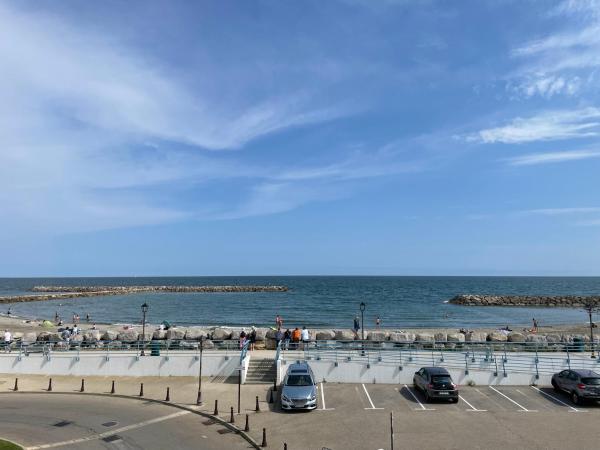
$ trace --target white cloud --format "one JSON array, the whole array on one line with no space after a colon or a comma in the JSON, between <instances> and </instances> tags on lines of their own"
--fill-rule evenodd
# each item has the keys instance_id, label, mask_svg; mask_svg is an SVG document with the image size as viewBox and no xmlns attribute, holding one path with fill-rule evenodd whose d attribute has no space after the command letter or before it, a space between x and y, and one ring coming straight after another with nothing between
<instances>
[{"instance_id":1,"label":"white cloud","mask_svg":"<svg viewBox=\"0 0 600 450\"><path fill-rule=\"evenodd\" d=\"M536 153L524 155L506 159L510 165L518 166L533 165L564 162L587 159L600 157L600 151L590 151L583 150L579 151L550 152L542 153Z\"/></svg>"},{"instance_id":2,"label":"white cloud","mask_svg":"<svg viewBox=\"0 0 600 450\"><path fill-rule=\"evenodd\" d=\"M582 84L581 79L577 76L567 78L560 76L547 76L541 75L529 77L513 86L509 86L511 89L528 98L538 95L548 99L556 95L561 94L572 96L580 91Z\"/></svg>"},{"instance_id":3,"label":"white cloud","mask_svg":"<svg viewBox=\"0 0 600 450\"><path fill-rule=\"evenodd\" d=\"M575 110L564 110L546 111L528 118L516 117L509 124L499 127L484 129L476 133L467 136L467 141L486 143L522 143L538 141L546 141L597 136L600 132L600 109L592 107Z\"/></svg>"},{"instance_id":4,"label":"white cloud","mask_svg":"<svg viewBox=\"0 0 600 450\"><path fill-rule=\"evenodd\" d=\"M595 213L600 212L600 207L568 207L566 208L548 208L534 209L523 211L521 212L532 214L536 214L549 216L566 215L580 214Z\"/></svg>"},{"instance_id":5,"label":"white cloud","mask_svg":"<svg viewBox=\"0 0 600 450\"><path fill-rule=\"evenodd\" d=\"M201 151L240 148L253 139L286 129L335 119L357 110L354 106L320 102L303 87L275 97L247 98L243 89L231 90L229 78L219 89L209 90L182 81L166 67L143 52L126 46L109 33L101 36L58 17L24 12L6 2L0 5L0 181L0 202L3 217L11 217L11 221L3 221L1 230L6 233L17 231L50 233L93 230L170 222L194 216L171 197L177 184L238 177L269 178L267 170ZM219 79L218 73L207 73L198 77L211 77L213 86ZM167 185L158 195L150 188Z\"/></svg>"}]
</instances>

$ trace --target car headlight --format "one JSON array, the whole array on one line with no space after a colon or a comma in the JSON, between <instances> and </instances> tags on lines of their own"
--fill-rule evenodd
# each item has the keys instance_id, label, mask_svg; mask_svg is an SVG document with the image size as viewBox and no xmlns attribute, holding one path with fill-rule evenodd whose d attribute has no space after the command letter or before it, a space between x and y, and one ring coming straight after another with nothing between
<instances>
[{"instance_id":1,"label":"car headlight","mask_svg":"<svg viewBox=\"0 0 600 450\"><path fill-rule=\"evenodd\" d=\"M316 400L316 394L312 394L309 398L311 400Z\"/></svg>"},{"instance_id":2,"label":"car headlight","mask_svg":"<svg viewBox=\"0 0 600 450\"><path fill-rule=\"evenodd\" d=\"M290 402L290 399L284 395L282 393L282 400L287 401L285 402Z\"/></svg>"}]
</instances>

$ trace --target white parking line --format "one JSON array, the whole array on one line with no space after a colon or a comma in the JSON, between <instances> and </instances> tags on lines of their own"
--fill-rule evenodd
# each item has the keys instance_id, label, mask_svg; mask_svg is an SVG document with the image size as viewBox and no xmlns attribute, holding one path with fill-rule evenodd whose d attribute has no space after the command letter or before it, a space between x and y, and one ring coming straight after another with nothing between
<instances>
[{"instance_id":1,"label":"white parking line","mask_svg":"<svg viewBox=\"0 0 600 450\"><path fill-rule=\"evenodd\" d=\"M102 439L116 434L121 433L153 424L185 415L191 413L188 411L181 411L172 414L144 421L139 423L126 426L106 432L100 433L77 439L35 446L27 447L26 450L33 450L49 448L60 447L95 440Z\"/></svg>"},{"instance_id":2,"label":"white parking line","mask_svg":"<svg viewBox=\"0 0 600 450\"><path fill-rule=\"evenodd\" d=\"M522 411L527 412L538 412L535 410L530 410L524 407L503 393L496 389L492 386L489 386L490 388L511 402L519 407Z\"/></svg>"},{"instance_id":3,"label":"white parking line","mask_svg":"<svg viewBox=\"0 0 600 450\"><path fill-rule=\"evenodd\" d=\"M483 410L475 408L472 404L467 401L463 396L459 395L460 399L466 403L471 409L467 409L466 411L480 412L487 412L487 410Z\"/></svg>"},{"instance_id":4,"label":"white parking line","mask_svg":"<svg viewBox=\"0 0 600 450\"><path fill-rule=\"evenodd\" d=\"M588 412L585 410L580 410L576 408L575 408L568 404L562 401L558 398L557 397L547 393L534 386L531 386L531 388L544 395L565 406L566 406L571 409L572 412Z\"/></svg>"},{"instance_id":5,"label":"white parking line","mask_svg":"<svg viewBox=\"0 0 600 450\"><path fill-rule=\"evenodd\" d=\"M385 408L379 408L375 407L371 398L365 386L365 384L362 384L362 386L371 406L371 408L363 408L366 410L371 409L376 410L380 410Z\"/></svg>"},{"instance_id":6,"label":"white parking line","mask_svg":"<svg viewBox=\"0 0 600 450\"><path fill-rule=\"evenodd\" d=\"M322 406L323 407L316 410L323 411L329 410L333 410L336 408L326 408L325 398L324 391L323 383L321 381L320 386L321 396L322 402Z\"/></svg>"},{"instance_id":7,"label":"white parking line","mask_svg":"<svg viewBox=\"0 0 600 450\"><path fill-rule=\"evenodd\" d=\"M420 405L421 409L414 409L417 411L421 411L419 410L426 411L433 411L436 409L427 408L420 402L416 396L408 386L409 385L404 384L404 386L418 404Z\"/></svg>"}]
</instances>

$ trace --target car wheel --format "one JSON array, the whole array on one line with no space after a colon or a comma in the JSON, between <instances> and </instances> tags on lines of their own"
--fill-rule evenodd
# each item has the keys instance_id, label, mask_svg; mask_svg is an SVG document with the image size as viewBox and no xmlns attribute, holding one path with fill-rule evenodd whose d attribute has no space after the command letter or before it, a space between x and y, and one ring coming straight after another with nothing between
<instances>
[{"instance_id":1,"label":"car wheel","mask_svg":"<svg viewBox=\"0 0 600 450\"><path fill-rule=\"evenodd\" d=\"M458 403L459 402L459 398L455 398L453 399L452 400L453 403Z\"/></svg>"},{"instance_id":2,"label":"car wheel","mask_svg":"<svg viewBox=\"0 0 600 450\"><path fill-rule=\"evenodd\" d=\"M429 403L431 399L428 392L426 390L424 394L424 399L425 403Z\"/></svg>"},{"instance_id":3,"label":"car wheel","mask_svg":"<svg viewBox=\"0 0 600 450\"><path fill-rule=\"evenodd\" d=\"M560 388L554 379L551 383L553 387L556 392L560 392Z\"/></svg>"},{"instance_id":4,"label":"car wheel","mask_svg":"<svg viewBox=\"0 0 600 450\"><path fill-rule=\"evenodd\" d=\"M576 405L578 405L581 403L581 399L580 398L576 392L572 392L571 397L572 402Z\"/></svg>"}]
</instances>

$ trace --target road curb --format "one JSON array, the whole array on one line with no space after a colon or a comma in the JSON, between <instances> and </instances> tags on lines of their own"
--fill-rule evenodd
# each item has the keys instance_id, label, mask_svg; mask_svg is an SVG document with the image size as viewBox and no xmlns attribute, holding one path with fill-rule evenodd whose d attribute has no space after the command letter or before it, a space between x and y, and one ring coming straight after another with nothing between
<instances>
[{"instance_id":1,"label":"road curb","mask_svg":"<svg viewBox=\"0 0 600 450\"><path fill-rule=\"evenodd\" d=\"M54 391L50 392L46 391L21 391L13 392L9 391L7 392L0 392L0 394L6 395L35 394L62 395L90 396L119 398L138 401L149 402L188 411L197 415L214 420L231 431L239 435L251 445L255 449L260 450L261 448L257 442L243 430L221 418L183 405L149 398L119 394L97 393L65 392L58 392Z\"/></svg>"}]
</instances>

